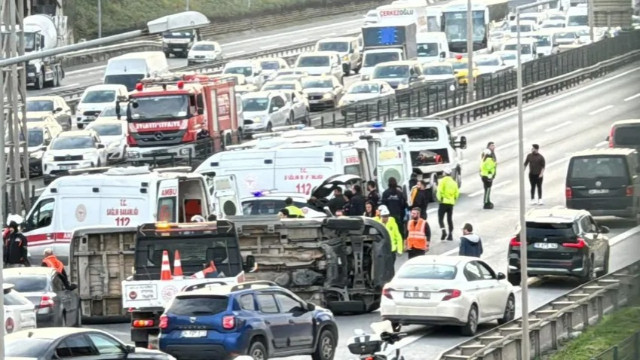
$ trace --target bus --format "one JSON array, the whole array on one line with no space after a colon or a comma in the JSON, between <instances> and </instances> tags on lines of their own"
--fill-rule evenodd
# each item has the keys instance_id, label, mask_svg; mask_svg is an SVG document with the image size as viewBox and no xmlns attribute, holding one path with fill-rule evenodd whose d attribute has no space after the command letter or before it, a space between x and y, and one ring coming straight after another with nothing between
<instances>
[{"instance_id":1,"label":"bus","mask_svg":"<svg viewBox=\"0 0 640 360\"><path fill-rule=\"evenodd\" d=\"M473 37L473 50L483 52L487 50L489 31L489 27L492 22L498 22L506 19L509 11L509 0L484 0L481 2L476 2L472 4ZM442 8L443 13L441 22L442 30L446 35L452 55L463 53L467 53L467 3L464 1L456 1Z\"/></svg>"}]
</instances>

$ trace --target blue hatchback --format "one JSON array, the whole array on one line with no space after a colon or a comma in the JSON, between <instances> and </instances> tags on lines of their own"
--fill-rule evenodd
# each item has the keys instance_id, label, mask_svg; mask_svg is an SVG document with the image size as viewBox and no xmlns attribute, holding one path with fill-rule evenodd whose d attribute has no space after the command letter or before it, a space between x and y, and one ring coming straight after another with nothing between
<instances>
[{"instance_id":1,"label":"blue hatchback","mask_svg":"<svg viewBox=\"0 0 640 360\"><path fill-rule=\"evenodd\" d=\"M334 358L338 335L337 325L331 312L304 301L291 292L270 282L258 281L231 286L227 285L209 285L195 290L182 292L177 295L160 318L160 329L159 348L179 359L228 360L240 355L250 355L255 360L265 360L269 358L297 355L311 355L313 360L330 360Z\"/></svg>"}]
</instances>

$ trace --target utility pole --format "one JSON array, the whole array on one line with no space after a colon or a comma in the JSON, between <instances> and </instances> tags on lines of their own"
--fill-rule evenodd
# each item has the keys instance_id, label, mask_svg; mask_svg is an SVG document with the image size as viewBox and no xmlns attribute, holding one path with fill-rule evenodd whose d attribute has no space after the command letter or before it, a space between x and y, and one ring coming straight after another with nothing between
<instances>
[{"instance_id":1,"label":"utility pole","mask_svg":"<svg viewBox=\"0 0 640 360\"><path fill-rule=\"evenodd\" d=\"M22 133L22 139L26 139L27 118L24 105L26 98L26 62L0 67L0 97L3 101L2 111L0 111L0 148L8 150L0 162L0 194L3 204L0 210L0 222L5 222L7 214L4 210L21 215L29 208L29 174L27 141L20 141ZM24 41L23 24L25 5L23 0L2 0L2 9L1 18L3 29L0 58L6 59L24 55ZM7 200L9 207L4 205ZM5 194L9 195L5 199Z\"/></svg>"},{"instance_id":2,"label":"utility pole","mask_svg":"<svg viewBox=\"0 0 640 360\"><path fill-rule=\"evenodd\" d=\"M190 9L190 0L186 0L186 11L189 11Z\"/></svg>"},{"instance_id":3,"label":"utility pole","mask_svg":"<svg viewBox=\"0 0 640 360\"><path fill-rule=\"evenodd\" d=\"M472 2L471 0L467 0L467 47L468 75L467 88L468 94L467 99L469 104L474 101L474 88L473 65L473 21Z\"/></svg>"},{"instance_id":4,"label":"utility pole","mask_svg":"<svg viewBox=\"0 0 640 360\"><path fill-rule=\"evenodd\" d=\"M98 17L98 38L101 38L102 36L102 11L101 0L98 0L98 13L97 11Z\"/></svg>"}]
</instances>

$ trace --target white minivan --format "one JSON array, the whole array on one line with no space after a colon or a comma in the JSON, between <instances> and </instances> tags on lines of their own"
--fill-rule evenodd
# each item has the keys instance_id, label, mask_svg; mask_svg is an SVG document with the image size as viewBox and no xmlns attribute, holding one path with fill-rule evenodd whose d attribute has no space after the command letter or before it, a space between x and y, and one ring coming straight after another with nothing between
<instances>
[{"instance_id":1,"label":"white minivan","mask_svg":"<svg viewBox=\"0 0 640 360\"><path fill-rule=\"evenodd\" d=\"M416 34L417 52L418 60L422 63L426 63L450 57L448 42L444 32L429 32L425 33L420 33Z\"/></svg>"},{"instance_id":2,"label":"white minivan","mask_svg":"<svg viewBox=\"0 0 640 360\"><path fill-rule=\"evenodd\" d=\"M116 84L125 85L128 91L133 91L137 83L144 78L161 76L169 73L169 66L164 53L161 51L148 51L146 52L140 52L130 53L115 57L109 60L106 68L103 83L106 84Z\"/></svg>"},{"instance_id":3,"label":"white minivan","mask_svg":"<svg viewBox=\"0 0 640 360\"><path fill-rule=\"evenodd\" d=\"M520 38L521 46L521 62L523 63L534 60L538 57L537 46L537 39L533 38ZM511 39L504 43L501 48L501 51L517 51L517 39Z\"/></svg>"},{"instance_id":4,"label":"white minivan","mask_svg":"<svg viewBox=\"0 0 640 360\"><path fill-rule=\"evenodd\" d=\"M111 84L107 85L103 84L104 85L95 85L87 88L82 95L76 107L75 115L77 127L81 129L96 119L102 111L109 107L114 106L118 98L127 97L128 95L127 87L124 85Z\"/></svg>"}]
</instances>

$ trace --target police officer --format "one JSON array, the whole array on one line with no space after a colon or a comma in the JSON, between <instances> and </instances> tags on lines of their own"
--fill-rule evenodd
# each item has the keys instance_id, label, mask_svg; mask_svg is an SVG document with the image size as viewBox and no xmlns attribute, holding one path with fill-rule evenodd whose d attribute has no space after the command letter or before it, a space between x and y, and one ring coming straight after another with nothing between
<instances>
[{"instance_id":1,"label":"police officer","mask_svg":"<svg viewBox=\"0 0 640 360\"><path fill-rule=\"evenodd\" d=\"M491 203L490 198L491 189L496 170L496 163L492 155L491 150L487 148L483 153L483 157L480 168L480 173L483 184L484 190L484 209L493 209L494 207L493 203Z\"/></svg>"},{"instance_id":2,"label":"police officer","mask_svg":"<svg viewBox=\"0 0 640 360\"><path fill-rule=\"evenodd\" d=\"M293 200L290 196L285 199L285 208L288 212L288 217L291 218L304 218L305 216L302 210L293 204Z\"/></svg>"},{"instance_id":3,"label":"police officer","mask_svg":"<svg viewBox=\"0 0 640 360\"><path fill-rule=\"evenodd\" d=\"M442 233L441 240L445 240L453 241L453 223L452 219L453 213L453 209L459 197L459 188L456 181L451 176L451 169L445 169L443 172L443 177L439 180L436 197L439 203L438 214L438 220ZM448 233L444 225L444 216L447 215Z\"/></svg>"},{"instance_id":4,"label":"police officer","mask_svg":"<svg viewBox=\"0 0 640 360\"><path fill-rule=\"evenodd\" d=\"M428 251L431 233L429 226L426 220L420 217L421 212L421 208L415 206L411 211L411 218L407 223L407 227L408 235L405 244L409 259L417 256L424 255Z\"/></svg>"}]
</instances>

